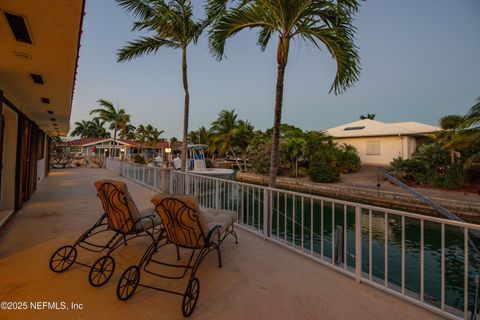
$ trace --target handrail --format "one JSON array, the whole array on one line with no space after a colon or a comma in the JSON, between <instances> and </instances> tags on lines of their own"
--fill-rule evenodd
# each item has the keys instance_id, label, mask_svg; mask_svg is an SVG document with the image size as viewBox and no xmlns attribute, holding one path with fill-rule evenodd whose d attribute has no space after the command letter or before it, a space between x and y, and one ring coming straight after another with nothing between
<instances>
[{"instance_id":1,"label":"handrail","mask_svg":"<svg viewBox=\"0 0 480 320\"><path fill-rule=\"evenodd\" d=\"M441 217L429 216L382 207L263 186L172 170L162 177L168 184L170 193L185 193L197 195L201 205L210 208L234 210L238 213L238 227L242 228L335 270L344 273L359 282L371 285L450 319L468 319L473 312L472 272L477 272L479 266L476 261L480 255L469 234L473 232L480 232L480 225L466 222L459 219L452 220ZM106 168L115 172L116 165L123 168L122 175L150 188L152 175L159 176L158 168L134 164L121 164L108 160ZM429 293L436 278L435 269L428 267L437 260L441 286L438 304L431 304ZM411 279L407 281L412 261L420 266L416 279L420 288L413 289ZM449 277L453 273L462 273L461 280L452 283ZM432 232L441 238L432 249ZM383 252L383 264L377 265L379 251ZM409 230L419 230L420 235L411 235ZM452 235L458 240L451 243ZM450 262L462 260L461 264ZM452 299L452 292L458 292ZM412 240L415 248L412 253Z\"/></svg>"}]
</instances>

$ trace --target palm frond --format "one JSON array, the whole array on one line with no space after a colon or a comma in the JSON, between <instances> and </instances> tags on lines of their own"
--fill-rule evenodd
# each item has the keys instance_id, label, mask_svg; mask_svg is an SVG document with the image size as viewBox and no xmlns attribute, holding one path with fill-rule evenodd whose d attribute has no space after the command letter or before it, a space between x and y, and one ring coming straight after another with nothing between
<instances>
[{"instance_id":1,"label":"palm frond","mask_svg":"<svg viewBox=\"0 0 480 320\"><path fill-rule=\"evenodd\" d=\"M118 4L128 12L133 12L135 16L141 19L146 19L155 13L152 7L153 3L154 4L158 5L163 3L163 1L159 0L154 1L150 0L116 0Z\"/></svg>"},{"instance_id":2,"label":"palm frond","mask_svg":"<svg viewBox=\"0 0 480 320\"><path fill-rule=\"evenodd\" d=\"M164 46L174 48L178 48L178 44L172 42L168 40L155 37L142 37L132 42L128 42L128 45L118 51L118 57L117 62L129 61L139 56L155 52L153 53L157 52L160 47Z\"/></svg>"},{"instance_id":3,"label":"palm frond","mask_svg":"<svg viewBox=\"0 0 480 320\"><path fill-rule=\"evenodd\" d=\"M271 29L271 32L278 30L278 26L272 21L268 17L256 2L253 2L233 9L223 16L212 28L209 33L209 43L210 51L219 61L224 55L224 49L226 40L242 30L246 28L262 27ZM265 40L262 44L266 46Z\"/></svg>"}]
</instances>

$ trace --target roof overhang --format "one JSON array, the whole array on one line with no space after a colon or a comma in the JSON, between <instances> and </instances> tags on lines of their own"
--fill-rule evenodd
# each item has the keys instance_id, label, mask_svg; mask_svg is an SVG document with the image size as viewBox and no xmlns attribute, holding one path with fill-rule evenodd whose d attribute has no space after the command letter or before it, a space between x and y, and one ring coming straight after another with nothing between
<instances>
[{"instance_id":1,"label":"roof overhang","mask_svg":"<svg viewBox=\"0 0 480 320\"><path fill-rule=\"evenodd\" d=\"M4 91L4 95L12 104L29 118L38 124L41 129L51 136L64 136L68 133L77 65L85 0L23 0L21 1L3 1L0 10L0 38L2 42L0 46L0 90ZM17 41L6 18L5 13L23 17L30 35L32 44ZM34 83L31 74L41 75L44 84Z\"/></svg>"},{"instance_id":2,"label":"roof overhang","mask_svg":"<svg viewBox=\"0 0 480 320\"><path fill-rule=\"evenodd\" d=\"M380 134L360 135L336 136L332 136L333 139L348 139L371 138L392 137L413 137L430 136L434 134L434 132L426 132L424 133L412 133L392 134Z\"/></svg>"}]
</instances>

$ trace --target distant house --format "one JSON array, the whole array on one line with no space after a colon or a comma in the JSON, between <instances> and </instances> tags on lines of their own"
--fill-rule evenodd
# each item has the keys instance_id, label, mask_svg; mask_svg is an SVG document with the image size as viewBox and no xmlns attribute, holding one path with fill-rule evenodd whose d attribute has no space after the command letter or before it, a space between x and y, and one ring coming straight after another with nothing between
<instances>
[{"instance_id":1,"label":"distant house","mask_svg":"<svg viewBox=\"0 0 480 320\"><path fill-rule=\"evenodd\" d=\"M169 141L161 141L153 146L143 145L137 141L118 139L115 142L114 152L116 158L121 158L121 150L124 149L124 157L129 158L134 155L141 155L145 152L147 157L159 156L163 157L165 148L169 147ZM69 141L68 144L73 150L71 150L86 157L93 156L104 155L111 152L113 145L113 138L83 138L80 139Z\"/></svg>"},{"instance_id":2,"label":"distant house","mask_svg":"<svg viewBox=\"0 0 480 320\"><path fill-rule=\"evenodd\" d=\"M415 122L384 123L376 120L364 119L332 128L327 130L327 133L333 136L335 142L340 143L345 143L354 146L357 150L363 164L387 165L395 158L400 156L405 159L410 159L417 148L417 146L426 136L430 136L434 133L441 130L439 127L421 123Z\"/></svg>"}]
</instances>

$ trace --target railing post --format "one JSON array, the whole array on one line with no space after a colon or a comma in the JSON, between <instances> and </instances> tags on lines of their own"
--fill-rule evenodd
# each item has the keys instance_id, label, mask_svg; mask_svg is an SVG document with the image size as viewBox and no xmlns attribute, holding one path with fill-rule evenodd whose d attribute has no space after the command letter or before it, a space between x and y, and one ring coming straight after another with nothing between
<instances>
[{"instance_id":1,"label":"railing post","mask_svg":"<svg viewBox=\"0 0 480 320\"><path fill-rule=\"evenodd\" d=\"M168 190L170 194L173 194L174 192L174 188L173 184L174 180L174 176L178 174L175 172L176 173L169 172L169 185Z\"/></svg>"},{"instance_id":2,"label":"railing post","mask_svg":"<svg viewBox=\"0 0 480 320\"><path fill-rule=\"evenodd\" d=\"M270 206L269 203L269 190L265 189L263 191L263 231L264 239L266 239L270 236L269 227Z\"/></svg>"},{"instance_id":3,"label":"railing post","mask_svg":"<svg viewBox=\"0 0 480 320\"><path fill-rule=\"evenodd\" d=\"M215 209L220 209L220 185L219 180L215 180Z\"/></svg>"},{"instance_id":4,"label":"railing post","mask_svg":"<svg viewBox=\"0 0 480 320\"><path fill-rule=\"evenodd\" d=\"M355 269L356 273L355 276L356 282L361 282L362 272L362 224L361 209L358 205L355 208Z\"/></svg>"},{"instance_id":5,"label":"railing post","mask_svg":"<svg viewBox=\"0 0 480 320\"><path fill-rule=\"evenodd\" d=\"M119 166L118 174L119 176L123 176L123 173L124 161L120 161Z\"/></svg>"},{"instance_id":6,"label":"railing post","mask_svg":"<svg viewBox=\"0 0 480 320\"><path fill-rule=\"evenodd\" d=\"M185 179L184 180L185 185L184 186L185 194L190 194L190 176L186 173L183 174L183 175Z\"/></svg>"}]
</instances>

